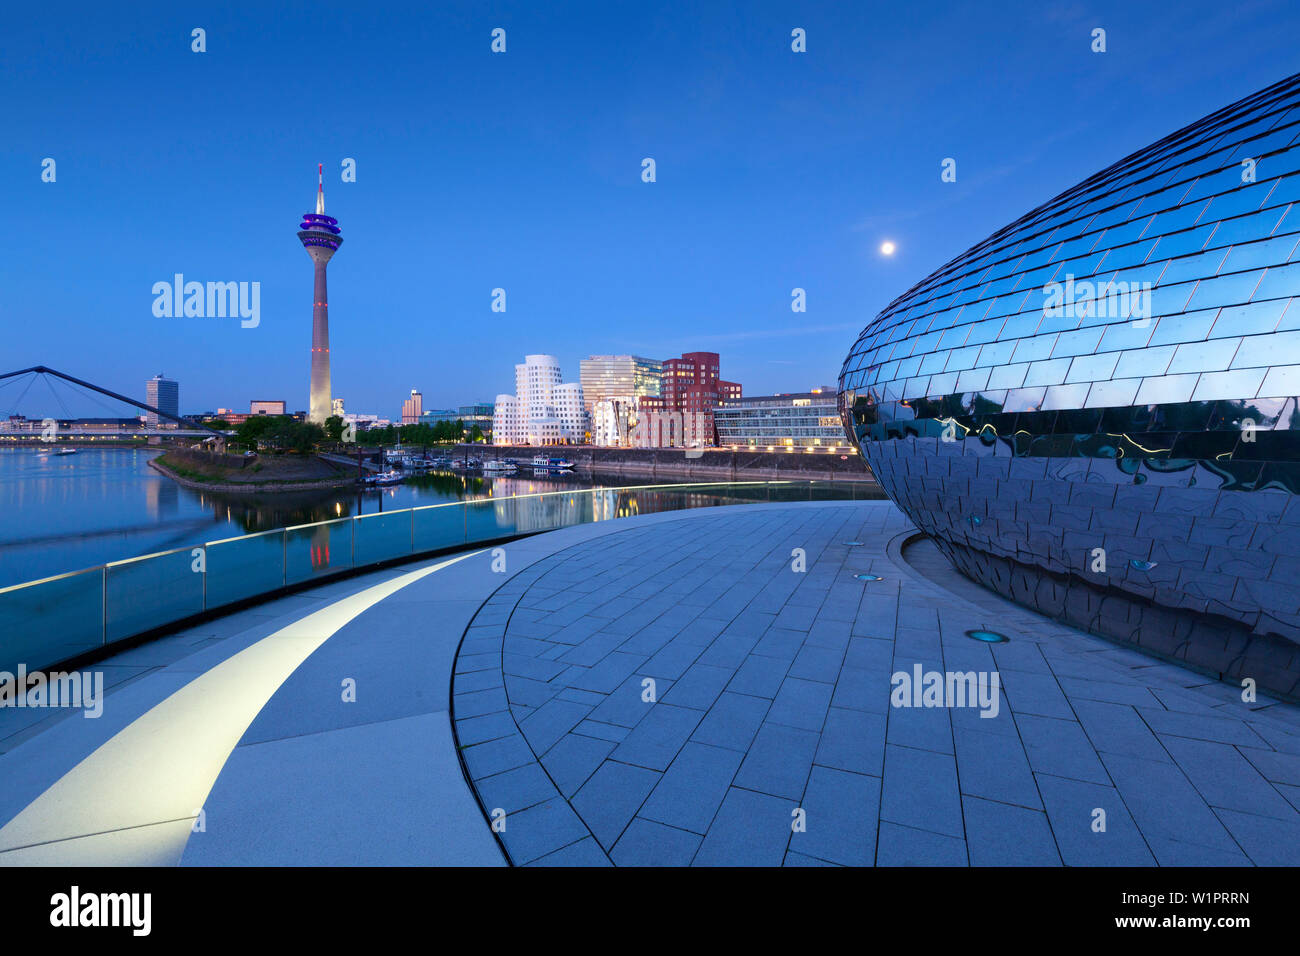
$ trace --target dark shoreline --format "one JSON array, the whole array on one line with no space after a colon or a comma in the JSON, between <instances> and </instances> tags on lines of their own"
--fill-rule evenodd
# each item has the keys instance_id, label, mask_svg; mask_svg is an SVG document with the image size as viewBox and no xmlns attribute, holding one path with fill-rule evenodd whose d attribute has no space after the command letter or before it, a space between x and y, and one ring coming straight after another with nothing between
<instances>
[{"instance_id":1,"label":"dark shoreline","mask_svg":"<svg viewBox=\"0 0 1300 956\"><path fill-rule=\"evenodd\" d=\"M707 481L764 481L779 480L877 483L858 453L734 451L728 448L710 448L695 450L675 448L650 449L616 448L576 445L554 446L526 446L464 445L456 446L455 457L471 456L486 460L510 458L523 462L540 455L564 458L574 463L574 474L586 477L594 473Z\"/></svg>"},{"instance_id":2,"label":"dark shoreline","mask_svg":"<svg viewBox=\"0 0 1300 956\"><path fill-rule=\"evenodd\" d=\"M181 476L155 458L149 460L147 464L175 482L187 488L215 493L242 495L276 493L298 493L312 491L327 491L356 486L357 482L354 476L300 482L284 481L252 482L233 482L199 481Z\"/></svg>"}]
</instances>

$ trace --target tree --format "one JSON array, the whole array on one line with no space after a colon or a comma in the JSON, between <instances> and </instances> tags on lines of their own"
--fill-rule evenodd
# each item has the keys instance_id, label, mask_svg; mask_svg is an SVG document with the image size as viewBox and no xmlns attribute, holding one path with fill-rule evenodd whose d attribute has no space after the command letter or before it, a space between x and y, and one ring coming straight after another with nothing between
<instances>
[{"instance_id":1,"label":"tree","mask_svg":"<svg viewBox=\"0 0 1300 956\"><path fill-rule=\"evenodd\" d=\"M325 429L318 424L298 421L287 416L256 415L248 418L236 430L237 439L247 447L304 453L312 451L325 437Z\"/></svg>"},{"instance_id":2,"label":"tree","mask_svg":"<svg viewBox=\"0 0 1300 956\"><path fill-rule=\"evenodd\" d=\"M250 448L255 448L259 447L275 427L281 416L257 415L249 417L236 428L236 437L239 442Z\"/></svg>"},{"instance_id":3,"label":"tree","mask_svg":"<svg viewBox=\"0 0 1300 956\"><path fill-rule=\"evenodd\" d=\"M341 441L345 424L341 416L329 416L324 423L324 432L329 441L336 443Z\"/></svg>"},{"instance_id":4,"label":"tree","mask_svg":"<svg viewBox=\"0 0 1300 956\"><path fill-rule=\"evenodd\" d=\"M473 442L481 442L486 440L481 428L478 424L474 424L471 429L470 440Z\"/></svg>"}]
</instances>

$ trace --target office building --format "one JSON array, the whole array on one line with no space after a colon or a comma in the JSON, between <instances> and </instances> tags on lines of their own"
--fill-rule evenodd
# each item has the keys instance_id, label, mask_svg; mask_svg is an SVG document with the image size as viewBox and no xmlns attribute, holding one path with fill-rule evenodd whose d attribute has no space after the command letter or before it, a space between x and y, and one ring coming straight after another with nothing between
<instances>
[{"instance_id":1,"label":"office building","mask_svg":"<svg viewBox=\"0 0 1300 956\"><path fill-rule=\"evenodd\" d=\"M580 362L580 376L586 411L593 411L597 403L609 400L630 401L634 404L642 396L659 396L661 389L663 362L632 355L593 355Z\"/></svg>"},{"instance_id":2,"label":"office building","mask_svg":"<svg viewBox=\"0 0 1300 956\"><path fill-rule=\"evenodd\" d=\"M647 396L640 400L635 440L638 447L709 447L717 444L714 412L725 397L734 400L742 397L743 391L740 384L720 379L720 355L712 352L692 352L663 362L661 394L657 397Z\"/></svg>"},{"instance_id":3,"label":"office building","mask_svg":"<svg viewBox=\"0 0 1300 956\"><path fill-rule=\"evenodd\" d=\"M726 399L714 413L720 446L753 450L805 451L809 449L824 450L844 445L845 439L835 391L816 390L803 393L751 397L731 400Z\"/></svg>"},{"instance_id":4,"label":"office building","mask_svg":"<svg viewBox=\"0 0 1300 956\"><path fill-rule=\"evenodd\" d=\"M254 400L250 402L250 407L249 411L250 415L266 415L283 416L287 414L286 409L286 402L282 400Z\"/></svg>"},{"instance_id":5,"label":"office building","mask_svg":"<svg viewBox=\"0 0 1300 956\"><path fill-rule=\"evenodd\" d=\"M416 389L412 388L408 399L404 401L402 407L401 420L402 424L415 424L420 422L423 413L422 394Z\"/></svg>"},{"instance_id":6,"label":"office building","mask_svg":"<svg viewBox=\"0 0 1300 956\"><path fill-rule=\"evenodd\" d=\"M170 419L161 417L153 411L147 412L145 416L146 424L150 427L166 427L175 426L174 417L179 417L179 387L176 381L165 378L161 372L153 378L146 381L145 404L174 418Z\"/></svg>"}]
</instances>

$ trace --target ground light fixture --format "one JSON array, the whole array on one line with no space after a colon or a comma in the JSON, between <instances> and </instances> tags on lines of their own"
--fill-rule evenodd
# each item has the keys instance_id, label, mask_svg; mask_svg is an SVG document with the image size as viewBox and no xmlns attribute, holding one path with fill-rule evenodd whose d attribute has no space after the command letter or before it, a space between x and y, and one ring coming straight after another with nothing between
<instances>
[{"instance_id":1,"label":"ground light fixture","mask_svg":"<svg viewBox=\"0 0 1300 956\"><path fill-rule=\"evenodd\" d=\"M966 631L967 636L979 641L987 643L1006 643L1010 639L1005 635L991 630L976 629Z\"/></svg>"}]
</instances>

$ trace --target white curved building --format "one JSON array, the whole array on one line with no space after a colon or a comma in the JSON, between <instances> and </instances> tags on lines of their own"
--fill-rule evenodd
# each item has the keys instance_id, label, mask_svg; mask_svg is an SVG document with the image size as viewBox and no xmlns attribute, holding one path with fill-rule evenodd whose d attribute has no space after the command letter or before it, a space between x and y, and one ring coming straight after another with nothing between
<instances>
[{"instance_id":1,"label":"white curved building","mask_svg":"<svg viewBox=\"0 0 1300 956\"><path fill-rule=\"evenodd\" d=\"M558 361L553 355L525 355L525 363L515 365L516 393L498 395L494 406L493 439L495 444L539 445L544 444L579 443L586 439L586 415L583 404L582 386L577 383L563 383Z\"/></svg>"}]
</instances>

